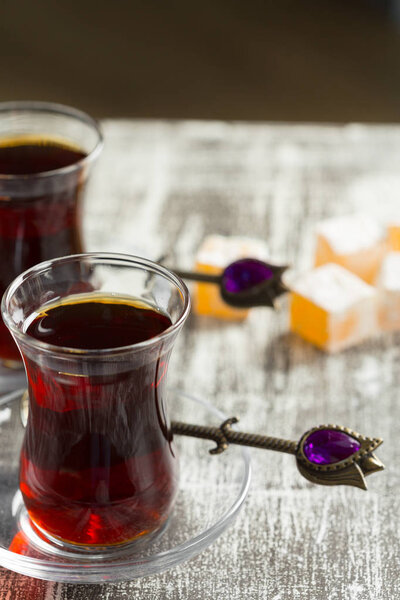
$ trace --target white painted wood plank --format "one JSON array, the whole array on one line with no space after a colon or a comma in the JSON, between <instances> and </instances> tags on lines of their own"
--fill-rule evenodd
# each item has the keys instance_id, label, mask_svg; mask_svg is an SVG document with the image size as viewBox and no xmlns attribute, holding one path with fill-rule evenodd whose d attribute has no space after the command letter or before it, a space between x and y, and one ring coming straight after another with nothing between
<instances>
[{"instance_id":1,"label":"white painted wood plank","mask_svg":"<svg viewBox=\"0 0 400 600\"><path fill-rule=\"evenodd\" d=\"M400 503L399 492L400 426L399 390L400 376L400 336L384 335L336 356L327 356L287 333L287 307L284 301L278 313L258 309L243 323L222 323L192 315L181 337L171 363L170 384L210 400L226 413L240 415L242 428L296 439L312 425L333 421L386 440L378 454L387 465L387 470L368 479L369 492L346 488L314 487L300 477L291 457L252 450L254 477L250 495L238 522L201 556L168 572L156 576L117 585L88 586L50 585L1 571L1 598L20 600L30 597L58 600L160 598L167 600L196 599L251 600L261 598L272 600L394 600L400 597L399 572L399 539ZM323 217L364 210L381 217L394 212L400 215L400 127L284 125L229 123L130 121L105 121L104 127L106 146L89 187L85 213L87 249L142 253L152 259L167 251L178 266L189 267L200 239L208 233L248 235L267 239L274 260L289 263L296 270L311 266L315 223ZM178 417L191 418L184 409Z\"/></svg>"}]
</instances>

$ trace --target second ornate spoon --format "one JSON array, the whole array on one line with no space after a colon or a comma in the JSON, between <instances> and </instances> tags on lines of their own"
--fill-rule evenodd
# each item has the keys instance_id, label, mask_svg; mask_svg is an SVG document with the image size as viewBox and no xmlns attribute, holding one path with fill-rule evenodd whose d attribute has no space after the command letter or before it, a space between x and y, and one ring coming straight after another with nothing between
<instances>
[{"instance_id":1,"label":"second ornate spoon","mask_svg":"<svg viewBox=\"0 0 400 600\"><path fill-rule=\"evenodd\" d=\"M282 281L282 276L287 267L274 265L252 258L244 258L229 264L219 276L205 273L172 269L180 277L188 280L218 285L220 289L221 296L225 302L231 306L244 309L259 306L274 307L274 302L277 297L289 291Z\"/></svg>"}]
</instances>

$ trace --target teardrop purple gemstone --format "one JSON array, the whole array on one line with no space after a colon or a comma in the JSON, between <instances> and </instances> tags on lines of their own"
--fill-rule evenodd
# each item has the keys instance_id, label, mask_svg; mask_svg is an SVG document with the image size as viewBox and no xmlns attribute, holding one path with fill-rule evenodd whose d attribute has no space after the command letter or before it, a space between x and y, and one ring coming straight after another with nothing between
<instances>
[{"instance_id":1,"label":"teardrop purple gemstone","mask_svg":"<svg viewBox=\"0 0 400 600\"><path fill-rule=\"evenodd\" d=\"M222 277L222 284L227 292L232 293L239 293L249 289L265 281L270 279L274 276L274 272L268 264L256 259L241 259L230 264L225 270Z\"/></svg>"},{"instance_id":2,"label":"teardrop purple gemstone","mask_svg":"<svg viewBox=\"0 0 400 600\"><path fill-rule=\"evenodd\" d=\"M360 444L355 438L344 432L331 429L320 429L312 433L307 437L303 446L304 454L310 462L317 464L330 464L338 462L347 458L360 449Z\"/></svg>"}]
</instances>

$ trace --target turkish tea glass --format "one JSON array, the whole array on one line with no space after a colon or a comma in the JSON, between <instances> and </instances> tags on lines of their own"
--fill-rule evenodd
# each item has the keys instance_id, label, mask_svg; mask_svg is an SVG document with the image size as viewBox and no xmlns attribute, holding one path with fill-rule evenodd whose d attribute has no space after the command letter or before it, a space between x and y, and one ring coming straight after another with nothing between
<instances>
[{"instance_id":1,"label":"turkish tea glass","mask_svg":"<svg viewBox=\"0 0 400 600\"><path fill-rule=\"evenodd\" d=\"M57 104L40 102L7 102L0 105L0 296L13 279L28 268L45 260L82 252L82 217L81 202L90 170L102 147L102 134L96 121L84 113L72 108ZM20 355L4 324L0 321L0 364L6 367L21 368ZM7 380L5 376L2 382L3 392L7 386ZM3 368L0 375L7 376L7 370Z\"/></svg>"},{"instance_id":2,"label":"turkish tea glass","mask_svg":"<svg viewBox=\"0 0 400 600\"><path fill-rule=\"evenodd\" d=\"M189 313L190 301L187 287L176 275L157 264L145 259L115 254L88 253L44 262L23 273L10 285L2 299L2 315L23 357L29 388L29 415L21 453L20 488L33 528L49 542L67 550L102 551L152 537L164 528L173 506L178 487L178 462L169 422L166 401L167 368L174 343ZM157 335L129 346L85 349L48 344L26 332L31 323L50 306L77 303L83 298L97 302L103 298L124 299L168 317L168 327Z\"/></svg>"}]
</instances>

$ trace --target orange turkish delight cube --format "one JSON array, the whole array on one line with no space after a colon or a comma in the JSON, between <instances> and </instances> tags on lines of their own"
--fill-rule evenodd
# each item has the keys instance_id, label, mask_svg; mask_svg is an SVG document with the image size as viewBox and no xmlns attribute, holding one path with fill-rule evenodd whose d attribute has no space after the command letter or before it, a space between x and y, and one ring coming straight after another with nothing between
<instances>
[{"instance_id":1,"label":"orange turkish delight cube","mask_svg":"<svg viewBox=\"0 0 400 600\"><path fill-rule=\"evenodd\" d=\"M290 299L290 330L326 352L336 352L359 343L377 333L377 291L358 277L337 264L330 263L317 268L296 279L290 286L291 290Z\"/></svg>"},{"instance_id":2,"label":"orange turkish delight cube","mask_svg":"<svg viewBox=\"0 0 400 600\"><path fill-rule=\"evenodd\" d=\"M222 274L223 270L232 262L241 258L256 258L262 260L268 260L268 248L265 241L253 238L233 236L229 237L218 235L209 235L203 241L196 255L195 271L216 275ZM222 299L218 285L205 283L195 283L192 289L192 295L193 309L197 314L206 315L229 320L243 320L248 314L248 309L239 309L231 307Z\"/></svg>"},{"instance_id":3,"label":"orange turkish delight cube","mask_svg":"<svg viewBox=\"0 0 400 600\"><path fill-rule=\"evenodd\" d=\"M390 223L388 226L388 241L389 249L393 251L400 251L400 223Z\"/></svg>"}]
</instances>

